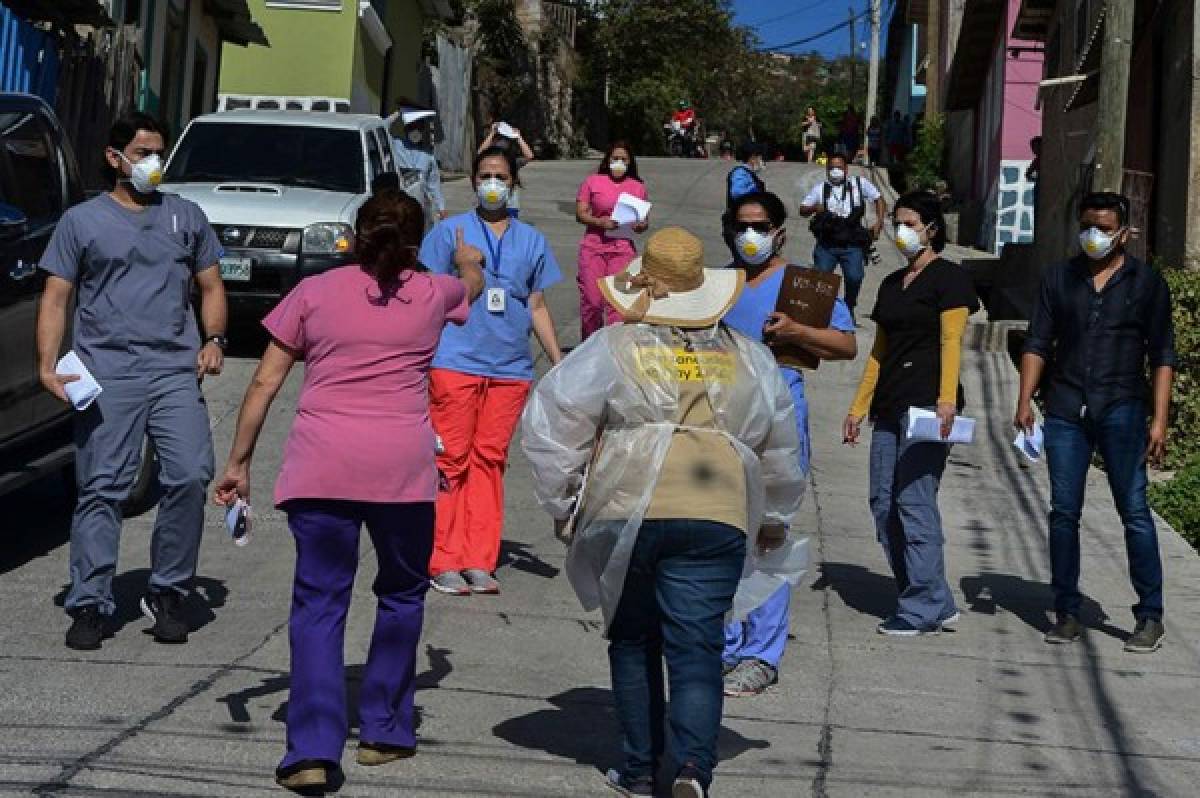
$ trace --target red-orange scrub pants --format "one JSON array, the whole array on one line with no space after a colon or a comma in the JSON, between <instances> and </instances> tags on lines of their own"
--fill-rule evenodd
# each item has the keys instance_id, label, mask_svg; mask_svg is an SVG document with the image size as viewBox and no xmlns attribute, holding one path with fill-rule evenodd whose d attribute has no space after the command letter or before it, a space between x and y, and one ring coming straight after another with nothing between
<instances>
[{"instance_id":1,"label":"red-orange scrub pants","mask_svg":"<svg viewBox=\"0 0 1200 798\"><path fill-rule=\"evenodd\" d=\"M444 451L436 460L446 482L437 498L434 552L430 562L430 575L476 568L493 573L497 565L503 522L503 481L508 448L534 376L530 337L532 326L531 297L561 280L561 272L545 237L535 228L513 218L499 239L474 210L440 222L425 236L418 260L433 272L451 273L458 232L484 255L485 292L473 302L465 325L444 327L430 375L430 415L435 432L441 437ZM499 307L488 305L493 298L499 298Z\"/></svg>"},{"instance_id":2,"label":"red-orange scrub pants","mask_svg":"<svg viewBox=\"0 0 1200 798\"><path fill-rule=\"evenodd\" d=\"M588 227L580 244L577 277L580 299L581 336L584 340L605 325L619 322L621 318L604 300L598 285L599 279L621 273L637 254L635 245L631 240L617 237L610 238L599 227ZM621 194L625 193L643 200L647 198L645 186L639 179L628 176L616 181L607 174L597 174L586 177L577 194L577 202L585 202L593 214L600 218L609 218Z\"/></svg>"},{"instance_id":3,"label":"red-orange scrub pants","mask_svg":"<svg viewBox=\"0 0 1200 798\"><path fill-rule=\"evenodd\" d=\"M431 373L430 406L432 423L442 439L443 451L437 458L438 467L446 481L437 499L435 545L429 568L431 575L477 568L492 573L497 567L503 527L504 481L509 446L532 384L526 380L488 378L442 369L433 369Z\"/></svg>"}]
</instances>

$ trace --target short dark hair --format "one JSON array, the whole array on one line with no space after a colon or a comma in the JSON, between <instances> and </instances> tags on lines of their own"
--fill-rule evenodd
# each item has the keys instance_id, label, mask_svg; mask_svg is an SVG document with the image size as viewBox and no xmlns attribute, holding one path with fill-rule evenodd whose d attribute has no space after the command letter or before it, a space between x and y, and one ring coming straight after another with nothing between
<instances>
[{"instance_id":1,"label":"short dark hair","mask_svg":"<svg viewBox=\"0 0 1200 798\"><path fill-rule=\"evenodd\" d=\"M917 213L923 225L927 226L933 225L935 229L930 238L930 247L936 252L942 252L947 241L946 225L939 198L933 192L922 190L907 193L901 196L896 202L893 213L902 208L906 208Z\"/></svg>"},{"instance_id":2,"label":"short dark hair","mask_svg":"<svg viewBox=\"0 0 1200 798\"><path fill-rule=\"evenodd\" d=\"M472 164L472 180L479 174L481 164L485 159L493 157L500 157L506 160L513 178L514 185L520 185L518 163L514 155L508 148L497 146L490 146L477 153Z\"/></svg>"},{"instance_id":3,"label":"short dark hair","mask_svg":"<svg viewBox=\"0 0 1200 798\"><path fill-rule=\"evenodd\" d=\"M844 166L848 164L848 159L845 153L840 150L836 150L836 151L829 153L827 157L827 162L830 162L836 159L841 160Z\"/></svg>"},{"instance_id":4,"label":"short dark hair","mask_svg":"<svg viewBox=\"0 0 1200 798\"><path fill-rule=\"evenodd\" d=\"M621 139L617 139L611 143L608 147L597 171L598 174L604 174L611 177L610 162L614 151L618 149L623 149L629 154L628 167L625 176L641 181L638 171L636 157L632 149L627 142Z\"/></svg>"},{"instance_id":5,"label":"short dark hair","mask_svg":"<svg viewBox=\"0 0 1200 798\"><path fill-rule=\"evenodd\" d=\"M742 207L749 205L758 205L765 210L773 227L778 228L782 227L786 222L788 215L785 203L774 193L767 191L756 191L738 197L733 200L730 207L730 224L736 222L737 214Z\"/></svg>"},{"instance_id":6,"label":"short dark hair","mask_svg":"<svg viewBox=\"0 0 1200 798\"><path fill-rule=\"evenodd\" d=\"M123 152L127 146L131 143L140 131L145 131L161 135L164 141L164 145L169 142L170 132L165 122L141 111L133 111L115 120L110 129L107 146L119 152ZM109 166L106 160L102 160L102 173L107 181L114 182L118 176L118 171Z\"/></svg>"},{"instance_id":7,"label":"short dark hair","mask_svg":"<svg viewBox=\"0 0 1200 798\"><path fill-rule=\"evenodd\" d=\"M406 269L420 269L416 254L424 231L424 213L419 203L404 192L386 189L371 197L358 211L355 226L355 251L364 270L376 279L384 302L395 295L400 273Z\"/></svg>"},{"instance_id":8,"label":"short dark hair","mask_svg":"<svg viewBox=\"0 0 1200 798\"><path fill-rule=\"evenodd\" d=\"M1113 211L1117 214L1119 225L1124 226L1128 223L1130 215L1130 203L1128 198L1117 192L1092 192L1084 196L1080 204L1079 211L1080 216L1089 211Z\"/></svg>"},{"instance_id":9,"label":"short dark hair","mask_svg":"<svg viewBox=\"0 0 1200 798\"><path fill-rule=\"evenodd\" d=\"M372 195L381 193L385 191L400 191L401 189L399 174L395 171L379 173L371 182L371 193Z\"/></svg>"}]
</instances>

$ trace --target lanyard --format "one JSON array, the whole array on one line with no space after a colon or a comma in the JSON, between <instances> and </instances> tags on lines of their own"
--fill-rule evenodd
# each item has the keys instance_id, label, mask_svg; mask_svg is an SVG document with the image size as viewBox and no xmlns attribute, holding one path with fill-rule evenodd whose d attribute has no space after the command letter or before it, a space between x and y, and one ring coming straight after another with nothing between
<instances>
[{"instance_id":1,"label":"lanyard","mask_svg":"<svg viewBox=\"0 0 1200 798\"><path fill-rule=\"evenodd\" d=\"M492 267L490 271L496 276L500 277L500 265L504 242L504 235L497 240L488 226L484 222L476 213L475 217L487 244L491 259Z\"/></svg>"}]
</instances>

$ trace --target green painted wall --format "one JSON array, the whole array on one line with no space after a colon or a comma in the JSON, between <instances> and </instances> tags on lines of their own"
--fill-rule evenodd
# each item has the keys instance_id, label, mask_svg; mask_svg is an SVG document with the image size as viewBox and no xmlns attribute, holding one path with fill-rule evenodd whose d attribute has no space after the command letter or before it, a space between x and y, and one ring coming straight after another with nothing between
<instances>
[{"instance_id":1,"label":"green painted wall","mask_svg":"<svg viewBox=\"0 0 1200 798\"><path fill-rule=\"evenodd\" d=\"M350 97L355 66L353 53L358 30L357 1L343 0L341 12L268 8L266 0L248 0L251 13L264 30L271 46L223 47L219 86L220 93L275 95Z\"/></svg>"},{"instance_id":2,"label":"green painted wall","mask_svg":"<svg viewBox=\"0 0 1200 798\"><path fill-rule=\"evenodd\" d=\"M392 74L389 90L389 110L396 97L403 96L417 99L419 71L421 66L421 52L424 18L419 0L390 0L388 4L386 24L393 41Z\"/></svg>"}]
</instances>

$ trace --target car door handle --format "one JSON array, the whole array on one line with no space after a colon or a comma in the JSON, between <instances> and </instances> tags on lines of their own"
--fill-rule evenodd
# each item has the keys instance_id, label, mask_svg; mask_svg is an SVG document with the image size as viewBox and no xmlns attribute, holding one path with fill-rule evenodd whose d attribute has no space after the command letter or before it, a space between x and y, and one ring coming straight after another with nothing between
<instances>
[{"instance_id":1,"label":"car door handle","mask_svg":"<svg viewBox=\"0 0 1200 798\"><path fill-rule=\"evenodd\" d=\"M35 263L18 260L17 264L9 271L9 277L16 281L22 281L31 278L37 273L38 265Z\"/></svg>"}]
</instances>

